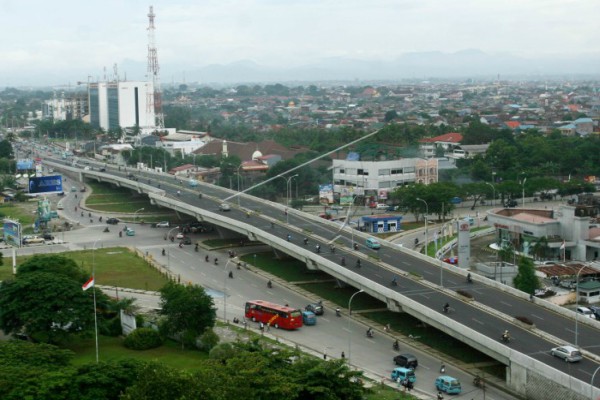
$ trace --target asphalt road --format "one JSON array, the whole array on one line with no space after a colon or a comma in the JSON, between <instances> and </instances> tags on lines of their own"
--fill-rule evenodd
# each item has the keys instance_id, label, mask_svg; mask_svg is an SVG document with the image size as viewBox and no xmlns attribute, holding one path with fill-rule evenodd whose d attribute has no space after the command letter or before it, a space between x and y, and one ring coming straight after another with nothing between
<instances>
[{"instance_id":1,"label":"asphalt road","mask_svg":"<svg viewBox=\"0 0 600 400\"><path fill-rule=\"evenodd\" d=\"M408 253L384 246L378 253L382 260L390 266L408 272L417 272L425 278L450 290L467 289L475 294L477 301L489 307L505 313L510 316L519 315L527 316L536 323L537 327L559 338L566 343L575 341L574 320L557 315L527 301L523 301L501 291L478 283L467 285L462 277L446 270L441 275L439 266L424 262ZM508 326L505 321L462 302L444 290L434 290L415 281L398 276L399 286L393 289L439 312L441 318L451 318L497 340L504 329L509 328L515 340L509 346L547 364L564 371L564 362L549 356L549 349L555 345L515 326ZM323 249L327 249L327 241L335 239L344 241L346 250L339 248L336 254L332 255L324 251L321 256L339 261L343 254L349 267L372 280L387 286L396 274L377 264L371 263L365 255L371 251L360 245L360 251L349 250L353 239L348 232L340 232L334 228L305 218L300 214L290 213L284 217L280 209L274 208L259 199L251 200L244 198L239 200L242 207L252 210L259 210L261 216L251 215L253 225L284 238L288 233L292 235L292 245L303 246L299 232L311 230L310 246L316 242L317 236L327 240L320 242ZM226 198L229 194L219 187L200 187L204 196L201 200L197 195L198 191L185 188L172 177L151 175L151 179L144 173L135 172L141 182L158 185L173 197L178 189L182 191L180 199L194 205L214 211L218 210L218 204L211 197L218 199ZM578 344L594 354L599 354L595 342L599 330L579 324ZM589 382L591 375L599 365L587 359L571 367L569 373L585 382ZM247 221L245 212L233 208L227 217ZM441 311L441 305L450 302L455 312L445 316ZM361 258L362 268L358 269L354 267L356 258ZM126 171L109 171L125 177ZM271 228L271 219L280 221Z\"/></svg>"}]
</instances>

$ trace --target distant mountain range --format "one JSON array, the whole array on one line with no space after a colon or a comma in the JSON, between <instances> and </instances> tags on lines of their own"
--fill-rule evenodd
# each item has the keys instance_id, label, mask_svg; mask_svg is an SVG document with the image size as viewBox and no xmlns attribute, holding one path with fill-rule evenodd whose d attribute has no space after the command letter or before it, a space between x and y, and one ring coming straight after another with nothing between
<instances>
[{"instance_id":1,"label":"distant mountain range","mask_svg":"<svg viewBox=\"0 0 600 400\"><path fill-rule=\"evenodd\" d=\"M224 65L216 64L193 68L180 64L161 63L161 80L163 85L178 84L182 82L208 84L271 83L275 82L304 84L315 82L347 82L348 84L373 81L398 81L407 79L428 80L437 78L442 79L466 79L495 80L499 74L501 79L517 79L530 80L556 78L579 79L600 78L600 53L593 53L586 55L568 56L564 54L554 57L535 58L527 59L508 54L488 54L479 50L464 50L459 52L447 53L437 51L408 53L390 61L362 60L339 57L326 58L317 62L291 67L276 67L261 65L251 61L243 60ZM102 80L102 75L75 67L69 70L49 71L5 71L0 82L0 86L14 86L27 85L36 86L59 85L75 88L77 81L86 81L89 74L92 81ZM137 80L145 80L146 65L143 61L123 60L118 64L120 79ZM112 79L109 72L108 80Z\"/></svg>"},{"instance_id":2,"label":"distant mountain range","mask_svg":"<svg viewBox=\"0 0 600 400\"><path fill-rule=\"evenodd\" d=\"M289 68L279 68L263 66L251 61L240 61L225 65L216 64L185 71L185 82L214 83L272 82L299 81L303 82L330 81L425 79L438 78L486 78L493 81L499 74L502 80L512 76L532 79L551 76L573 77L577 75L600 76L600 54L585 56L526 59L509 55L491 55L478 50L465 50L453 53L427 52L407 53L391 61L368 61L345 58L328 58L316 63ZM170 66L164 65L163 70L171 70ZM181 76L181 68L174 76Z\"/></svg>"}]
</instances>

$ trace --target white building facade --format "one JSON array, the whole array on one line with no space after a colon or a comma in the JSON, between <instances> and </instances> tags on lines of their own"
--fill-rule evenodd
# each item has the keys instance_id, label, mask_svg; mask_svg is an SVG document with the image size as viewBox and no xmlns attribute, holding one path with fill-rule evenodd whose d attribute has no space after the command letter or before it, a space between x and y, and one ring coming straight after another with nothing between
<instances>
[{"instance_id":1,"label":"white building facade","mask_svg":"<svg viewBox=\"0 0 600 400\"><path fill-rule=\"evenodd\" d=\"M352 195L372 195L382 199L388 199L388 193L399 187L409 184L417 183L430 184L438 181L438 159L404 158L396 160L376 161L363 161L333 160L333 174L334 192L343 196Z\"/></svg>"},{"instance_id":2,"label":"white building facade","mask_svg":"<svg viewBox=\"0 0 600 400\"><path fill-rule=\"evenodd\" d=\"M149 94L153 93L153 86L151 82L139 81L116 81L112 82L98 82L89 84L89 104L90 122L93 127L108 130L120 128L145 127L154 127L155 123L155 116L153 108L148 102L151 97Z\"/></svg>"}]
</instances>

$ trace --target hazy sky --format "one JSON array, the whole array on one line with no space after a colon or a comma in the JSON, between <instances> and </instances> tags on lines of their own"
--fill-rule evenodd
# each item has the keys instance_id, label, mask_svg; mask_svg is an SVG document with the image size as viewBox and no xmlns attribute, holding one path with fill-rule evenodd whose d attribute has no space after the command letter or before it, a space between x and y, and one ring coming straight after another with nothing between
<instances>
[{"instance_id":1,"label":"hazy sky","mask_svg":"<svg viewBox=\"0 0 600 400\"><path fill-rule=\"evenodd\" d=\"M491 54L508 53L524 57L533 57L557 54L600 53L600 0L195 0L159 0L152 3L135 0L0 0L0 85L17 85L25 82L45 80L54 84L71 70L71 81L86 80L88 75L101 76L104 66L111 70L114 63L121 64L128 60L145 64L147 55L148 6L154 5L159 63L183 71L210 64L249 60L268 66L288 66L306 64L328 57L389 60L408 52L438 51L451 52L466 49L478 49ZM128 79L142 79L146 69L127 71Z\"/></svg>"}]
</instances>

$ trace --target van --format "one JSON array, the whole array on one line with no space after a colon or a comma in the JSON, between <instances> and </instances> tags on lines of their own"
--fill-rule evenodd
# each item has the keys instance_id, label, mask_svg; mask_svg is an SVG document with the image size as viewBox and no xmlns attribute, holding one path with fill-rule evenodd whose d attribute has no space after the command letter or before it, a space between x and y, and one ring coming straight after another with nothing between
<instances>
[{"instance_id":1,"label":"van","mask_svg":"<svg viewBox=\"0 0 600 400\"><path fill-rule=\"evenodd\" d=\"M368 248L375 249L380 249L381 245L379 241L376 238L370 237L366 239L366 245Z\"/></svg>"},{"instance_id":2,"label":"van","mask_svg":"<svg viewBox=\"0 0 600 400\"><path fill-rule=\"evenodd\" d=\"M393 360L395 364L401 367L403 367L411 369L416 369L418 366L418 361L416 357L412 354L408 353L404 353L399 355L395 356Z\"/></svg>"},{"instance_id":3,"label":"van","mask_svg":"<svg viewBox=\"0 0 600 400\"><path fill-rule=\"evenodd\" d=\"M437 390L445 392L449 394L460 394L462 390L461 385L459 380L450 376L444 375L438 377L435 382L435 385Z\"/></svg>"},{"instance_id":4,"label":"van","mask_svg":"<svg viewBox=\"0 0 600 400\"><path fill-rule=\"evenodd\" d=\"M393 381L400 382L407 380L412 383L416 383L416 376L413 369L406 368L402 367L398 367L393 370L391 374L391 378Z\"/></svg>"},{"instance_id":5,"label":"van","mask_svg":"<svg viewBox=\"0 0 600 400\"><path fill-rule=\"evenodd\" d=\"M313 312L309 311L302 311L302 317L304 326L305 325L316 325L317 320L316 316Z\"/></svg>"}]
</instances>

